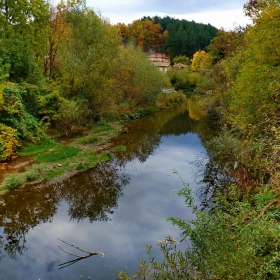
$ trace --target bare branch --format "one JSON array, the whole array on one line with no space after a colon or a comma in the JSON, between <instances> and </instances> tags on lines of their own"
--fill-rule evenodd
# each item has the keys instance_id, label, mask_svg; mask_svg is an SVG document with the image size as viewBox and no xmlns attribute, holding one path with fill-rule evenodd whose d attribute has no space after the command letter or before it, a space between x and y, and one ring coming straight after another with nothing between
<instances>
[{"instance_id":1,"label":"bare branch","mask_svg":"<svg viewBox=\"0 0 280 280\"><path fill-rule=\"evenodd\" d=\"M104 256L104 253L102 252L92 252L84 250L73 244L71 244L63 240L58 238L58 240L82 252L85 252L89 254L85 256L81 256L73 254L65 250L58 245L57 245L59 249L60 249L64 252L70 255L77 257L77 259L72 260L58 265L59 269L61 269L71 265L83 259L85 259L94 255L100 255Z\"/></svg>"},{"instance_id":2,"label":"bare branch","mask_svg":"<svg viewBox=\"0 0 280 280\"><path fill-rule=\"evenodd\" d=\"M71 244L63 240L58 238L58 240L59 240L64 243L75 248L76 249L80 251L88 253L90 255L99 255L97 254L101 255L105 255L104 254L103 252L92 252L85 250L82 249L77 246L76 246L73 244Z\"/></svg>"}]
</instances>

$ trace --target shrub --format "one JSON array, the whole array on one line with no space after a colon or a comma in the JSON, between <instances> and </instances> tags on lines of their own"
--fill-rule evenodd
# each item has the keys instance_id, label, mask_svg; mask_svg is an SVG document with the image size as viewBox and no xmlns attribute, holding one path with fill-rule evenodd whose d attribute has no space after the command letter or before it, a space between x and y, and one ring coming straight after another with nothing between
<instances>
[{"instance_id":1,"label":"shrub","mask_svg":"<svg viewBox=\"0 0 280 280\"><path fill-rule=\"evenodd\" d=\"M17 188L25 183L26 180L24 175L19 173L14 173L16 174L9 174L6 176L5 177L4 182L1 187L3 189L12 189Z\"/></svg>"},{"instance_id":2,"label":"shrub","mask_svg":"<svg viewBox=\"0 0 280 280\"><path fill-rule=\"evenodd\" d=\"M12 155L16 149L16 147L20 146L20 145L17 138L17 130L0 123L0 161L2 161L6 159Z\"/></svg>"},{"instance_id":3,"label":"shrub","mask_svg":"<svg viewBox=\"0 0 280 280\"><path fill-rule=\"evenodd\" d=\"M195 206L190 188L185 184L185 188L176 193L183 197L195 216L193 220L185 221L178 218L168 218L172 223L180 228L182 240L188 239L191 245L183 251L177 249L177 242L170 236L158 244L164 256L162 262L157 262L151 255L151 247L148 247L149 261L141 260L139 269L136 275L136 279L144 279L148 274L148 279L188 279L199 280L230 279L241 280L245 279L252 280L261 280L265 279L278 280L280 275L280 257L279 252L280 248L279 211L279 199L276 192L268 187L259 190L241 201L238 189L233 185L226 197L218 194L215 206L209 211L202 210ZM120 279L130 279L125 272L120 272Z\"/></svg>"}]
</instances>

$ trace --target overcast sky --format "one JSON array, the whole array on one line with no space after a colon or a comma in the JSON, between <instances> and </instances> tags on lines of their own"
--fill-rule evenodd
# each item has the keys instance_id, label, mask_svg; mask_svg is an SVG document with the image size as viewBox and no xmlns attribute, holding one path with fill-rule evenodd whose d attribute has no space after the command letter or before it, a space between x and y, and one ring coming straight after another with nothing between
<instances>
[{"instance_id":1,"label":"overcast sky","mask_svg":"<svg viewBox=\"0 0 280 280\"><path fill-rule=\"evenodd\" d=\"M250 22L248 18L243 15L243 6L246 0L236 0L232 1L216 0L155 0L87 0L87 6L92 8L97 11L100 11L102 16L108 18L112 24L122 22L127 24L144 16L155 16L157 15L163 17L167 15L179 19L193 20L199 23L209 23L218 28L224 27L226 29L231 29L236 25L244 25Z\"/></svg>"}]
</instances>

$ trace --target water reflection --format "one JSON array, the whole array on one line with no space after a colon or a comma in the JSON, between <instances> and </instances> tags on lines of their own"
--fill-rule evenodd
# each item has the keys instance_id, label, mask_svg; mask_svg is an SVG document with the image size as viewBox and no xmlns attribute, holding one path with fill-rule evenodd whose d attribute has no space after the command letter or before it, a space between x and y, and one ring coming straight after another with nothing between
<instances>
[{"instance_id":1,"label":"water reflection","mask_svg":"<svg viewBox=\"0 0 280 280\"><path fill-rule=\"evenodd\" d=\"M127 133L120 135L114 139L113 144L117 145L121 144L126 146L126 152L122 153L116 155L119 164L122 165L137 158L141 162L145 162L149 156L153 155L154 152L161 142L162 137L174 135L178 136L190 133L198 134L202 142L203 143L213 137L216 132L216 125L206 114L202 109L197 109L198 107L197 101L189 96L186 101L175 108L171 108L139 120L129 123L127 127Z\"/></svg>"},{"instance_id":2,"label":"water reflection","mask_svg":"<svg viewBox=\"0 0 280 280\"><path fill-rule=\"evenodd\" d=\"M77 176L57 186L55 190L59 193L60 197L66 200L69 206L68 213L72 220L80 221L86 218L88 218L90 222L97 221L108 221L108 215L113 213L118 204L118 199L122 194L123 188L129 183L129 179L128 175L118 173L116 166L112 163L107 162L101 163L95 168L84 174L84 176Z\"/></svg>"},{"instance_id":3,"label":"water reflection","mask_svg":"<svg viewBox=\"0 0 280 280\"><path fill-rule=\"evenodd\" d=\"M0 241L1 256L7 255L13 257L18 257L29 248L29 252L15 264L26 262L29 269L24 275L29 277L31 272L36 271L36 278L46 267L46 275L51 272L55 279L73 279L69 276L79 265L85 271L89 271L93 265L88 259L65 270L68 274L64 276L55 273L55 264L60 264L64 256L56 257L58 253L53 249L50 241L60 237L88 249L90 241L94 250L107 252L118 251L132 251L126 261L133 267L137 266L137 259L141 256L144 246L159 239L165 238L173 230L170 225L165 224L164 217L168 215L190 218L191 213L186 213L184 203L180 204L177 197L172 197L172 190L180 188L181 184L172 175L172 168L181 169L181 177L191 176L188 161L193 159L195 153L203 151L201 143L210 139L215 131L211 123L203 112L193 109L194 103L187 101L176 108L171 108L128 124L128 133L119 135L114 141L114 145L122 144L126 146L126 152L116 153L115 159L111 162L103 163L93 169L78 175L61 183L35 188L25 188L9 192L0 197L0 225L2 229ZM124 257L120 258L119 253L115 255L110 253L99 259L95 258L96 268L104 279L112 279L104 271L103 266L108 264L108 260L112 263L120 265ZM36 259L36 265L30 269L33 254L41 256L40 248L50 249L48 256ZM0 276L7 276L14 263L6 258L3 262L6 268L4 272L0 271ZM119 266L114 268L113 272L120 270ZM189 117L191 110L193 119Z\"/></svg>"},{"instance_id":4,"label":"water reflection","mask_svg":"<svg viewBox=\"0 0 280 280\"><path fill-rule=\"evenodd\" d=\"M28 188L16 190L5 194L0 197L0 225L3 229L1 236L0 248L1 256L4 256L4 250L10 257L15 257L27 250L25 237L29 230L42 223L51 222L53 217L57 211L60 201L66 200L69 206L68 214L71 220L80 221L88 217L90 222L97 221L107 221L109 216L118 205L118 199L122 194L123 188L129 183L129 179L128 175L121 173L113 163L106 162L98 165L97 167L89 171L82 176L79 175L56 185L39 188Z\"/></svg>"}]
</instances>

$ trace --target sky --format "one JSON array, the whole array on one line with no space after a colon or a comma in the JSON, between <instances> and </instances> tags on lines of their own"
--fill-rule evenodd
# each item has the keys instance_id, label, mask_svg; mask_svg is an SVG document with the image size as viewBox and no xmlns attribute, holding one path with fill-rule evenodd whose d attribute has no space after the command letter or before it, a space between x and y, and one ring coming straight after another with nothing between
<instances>
[{"instance_id":1,"label":"sky","mask_svg":"<svg viewBox=\"0 0 280 280\"><path fill-rule=\"evenodd\" d=\"M127 24L132 22L145 16L159 16L163 17L167 15L179 19L184 19L189 21L193 20L198 23L210 24L218 28L223 28L227 30L233 29L236 26L240 25L244 26L251 21L243 14L243 6L246 0L236 0L232 1L216 0L137 0L87 0L86 2L87 6L92 8L96 11L100 12L102 16L106 18L113 24L120 22Z\"/></svg>"}]
</instances>

